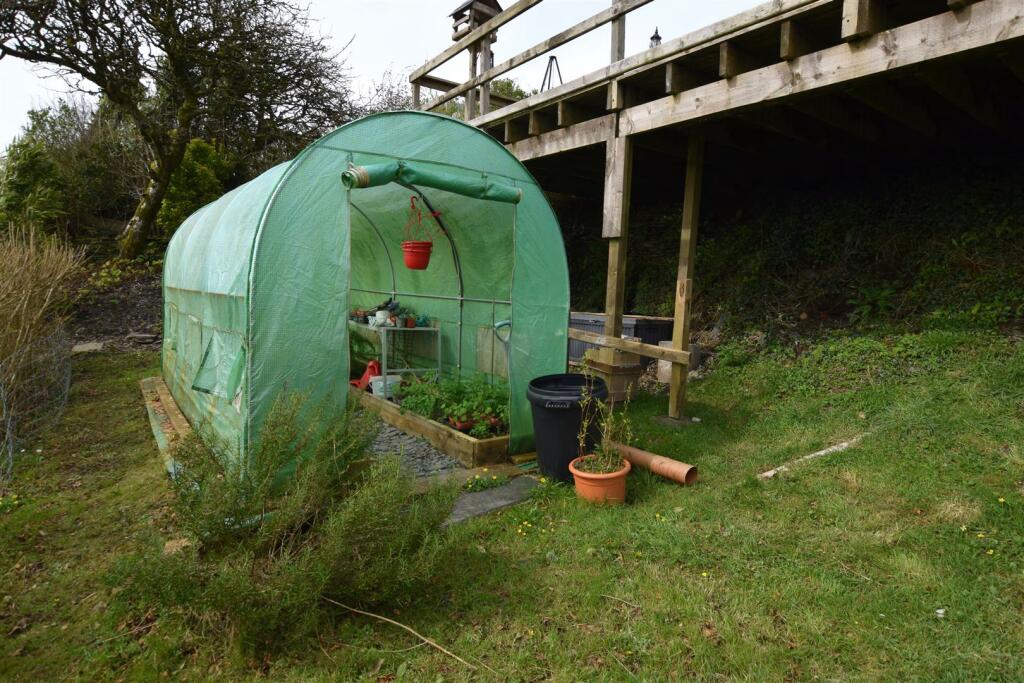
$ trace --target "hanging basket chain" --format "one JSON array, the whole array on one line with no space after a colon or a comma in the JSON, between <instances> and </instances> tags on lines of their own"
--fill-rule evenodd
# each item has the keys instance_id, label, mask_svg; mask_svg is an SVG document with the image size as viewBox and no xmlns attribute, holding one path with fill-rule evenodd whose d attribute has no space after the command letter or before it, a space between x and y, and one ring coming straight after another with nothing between
<instances>
[{"instance_id":1,"label":"hanging basket chain","mask_svg":"<svg viewBox=\"0 0 1024 683\"><path fill-rule=\"evenodd\" d=\"M423 211L418 205L416 195L411 195L410 200L409 215L404 230L404 240L409 241L421 241L432 242L435 234L427 227L423 225ZM435 219L441 217L441 211L431 211L430 216Z\"/></svg>"}]
</instances>

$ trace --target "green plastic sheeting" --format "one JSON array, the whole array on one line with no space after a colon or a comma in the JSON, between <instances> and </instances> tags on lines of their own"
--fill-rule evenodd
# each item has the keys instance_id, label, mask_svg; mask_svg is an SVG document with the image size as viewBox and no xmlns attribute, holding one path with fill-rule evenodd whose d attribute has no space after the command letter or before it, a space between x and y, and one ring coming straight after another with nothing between
<instances>
[{"instance_id":1,"label":"green plastic sheeting","mask_svg":"<svg viewBox=\"0 0 1024 683\"><path fill-rule=\"evenodd\" d=\"M163 375L182 412L200 431L229 445L241 459L251 451L274 400L285 390L306 393L332 417L342 414L352 375L368 348L365 339L357 340L356 367L350 367L349 310L372 307L392 297L418 315L428 315L441 330L442 370L446 376L507 378L510 386L511 453L533 451L533 427L525 390L532 377L566 370L569 287L565 253L558 222L534 178L504 147L483 132L450 118L421 112L398 112L372 116L339 128L308 147L293 160L275 167L189 216L173 236L165 257ZM405 268L400 245L411 229L433 238L433 253L426 271ZM411 197L423 208L424 224L409 226Z\"/></svg>"},{"instance_id":2,"label":"green plastic sheeting","mask_svg":"<svg viewBox=\"0 0 1024 683\"><path fill-rule=\"evenodd\" d=\"M468 178L433 169L428 166L411 162L399 161L352 168L342 173L342 180L348 189L373 187L395 182L403 185L435 188L473 198L512 203L519 203L522 198L522 191L518 188L491 180L485 175L478 178Z\"/></svg>"}]
</instances>

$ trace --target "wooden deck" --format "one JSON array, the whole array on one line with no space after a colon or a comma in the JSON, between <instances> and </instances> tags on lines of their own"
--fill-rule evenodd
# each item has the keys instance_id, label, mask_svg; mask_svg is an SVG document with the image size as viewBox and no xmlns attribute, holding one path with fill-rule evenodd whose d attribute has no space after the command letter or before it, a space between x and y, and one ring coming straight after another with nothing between
<instances>
[{"instance_id":1,"label":"wooden deck","mask_svg":"<svg viewBox=\"0 0 1024 683\"><path fill-rule=\"evenodd\" d=\"M607 9L495 65L481 68L479 56L490 53L499 28L527 13L543 0L519 0L500 13L483 12L454 38L454 44L411 74L415 102L423 109L438 108L464 96L466 119L495 137L532 170L547 192L577 197L597 186L603 199L602 237L608 242L605 331L586 340L623 350L621 337L627 248L634 175L647 184L667 177L674 168L686 169L680 185L683 202L672 349L632 343L628 351L674 363L668 416L684 421L687 353L694 278L693 265L706 167L730 182L749 165L774 175L855 160L866 168L910 146L971 147L977 130L987 145L1020 147L1024 66L1024 0L776 0L630 56L624 54L625 26L629 13L655 0L613 0ZM521 100L504 104L489 97L489 83L518 67L609 23L612 27L609 65ZM471 56L468 80L429 100L421 92L437 85L429 73L466 50ZM634 164L637 150L645 151L647 163ZM658 169L650 164L651 157L666 159Z\"/></svg>"}]
</instances>

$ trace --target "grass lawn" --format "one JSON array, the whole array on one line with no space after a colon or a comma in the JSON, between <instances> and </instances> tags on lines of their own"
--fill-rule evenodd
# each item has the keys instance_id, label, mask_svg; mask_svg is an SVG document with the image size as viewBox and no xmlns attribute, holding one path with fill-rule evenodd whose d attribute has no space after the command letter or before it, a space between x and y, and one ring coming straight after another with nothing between
<instances>
[{"instance_id":1,"label":"grass lawn","mask_svg":"<svg viewBox=\"0 0 1024 683\"><path fill-rule=\"evenodd\" d=\"M666 411L666 397L644 396L633 403L640 446L700 466L701 482L688 489L639 473L631 476L628 506L614 509L586 507L566 487L544 486L530 503L453 528L449 563L430 591L389 614L480 667L475 672L390 625L342 614L313 641L254 670L236 663L223 639L169 615L125 616L104 576L117 558L174 529L167 505L169 493L136 382L158 370L153 354L98 355L78 360L68 414L19 460L13 489L23 504L0 511L0 679L149 678L163 674L188 679L269 677L275 680L664 680L719 677L746 680L1022 680L1024 672L1024 343L984 332L934 332L833 338L797 359L783 353L723 352L712 376L691 386L691 411L702 423L668 432L650 419ZM861 433L862 444L761 483L756 473Z\"/></svg>"}]
</instances>

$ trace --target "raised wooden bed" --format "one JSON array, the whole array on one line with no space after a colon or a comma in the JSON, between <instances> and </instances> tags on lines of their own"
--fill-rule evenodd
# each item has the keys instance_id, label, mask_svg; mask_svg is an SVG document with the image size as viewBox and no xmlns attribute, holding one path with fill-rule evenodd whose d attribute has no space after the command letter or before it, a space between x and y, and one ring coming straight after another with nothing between
<instances>
[{"instance_id":1,"label":"raised wooden bed","mask_svg":"<svg viewBox=\"0 0 1024 683\"><path fill-rule=\"evenodd\" d=\"M509 462L508 450L509 437L505 436L482 439L477 439L444 425L403 409L397 405L366 392L356 393L364 407L375 412L386 422L405 432L424 438L433 446L471 468L492 464Z\"/></svg>"}]
</instances>

